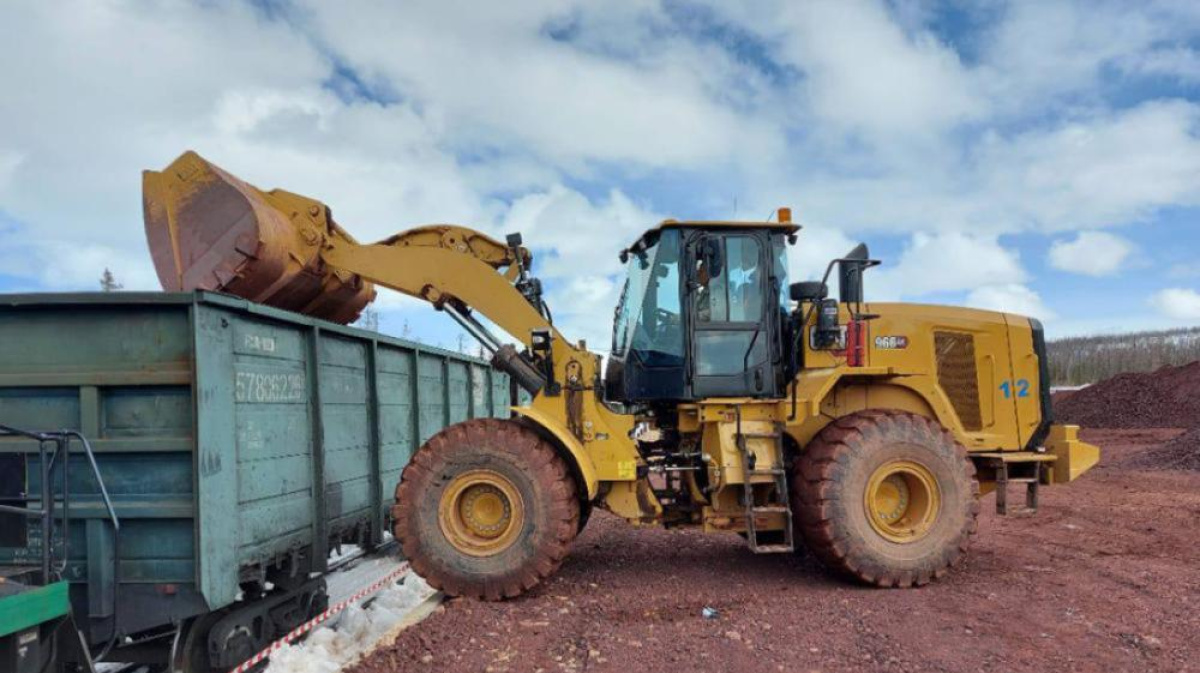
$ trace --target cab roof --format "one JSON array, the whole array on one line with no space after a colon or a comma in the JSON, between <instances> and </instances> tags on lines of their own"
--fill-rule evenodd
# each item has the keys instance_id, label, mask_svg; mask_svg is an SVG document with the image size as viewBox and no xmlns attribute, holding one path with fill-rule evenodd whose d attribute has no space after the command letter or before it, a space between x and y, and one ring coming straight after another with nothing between
<instances>
[{"instance_id":1,"label":"cab roof","mask_svg":"<svg viewBox=\"0 0 1200 673\"><path fill-rule=\"evenodd\" d=\"M631 249L648 236L654 233L668 229L685 228L734 229L769 229L788 234L795 233L801 229L800 225L789 221L782 222L772 221L738 221L716 220L688 220L682 221L671 219L666 219L642 233L630 248Z\"/></svg>"}]
</instances>

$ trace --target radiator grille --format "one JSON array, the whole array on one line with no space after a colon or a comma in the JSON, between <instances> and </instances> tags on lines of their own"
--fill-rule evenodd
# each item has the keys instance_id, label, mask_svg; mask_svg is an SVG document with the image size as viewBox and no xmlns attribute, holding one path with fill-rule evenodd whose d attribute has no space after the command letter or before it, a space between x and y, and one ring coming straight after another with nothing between
<instances>
[{"instance_id":1,"label":"radiator grille","mask_svg":"<svg viewBox=\"0 0 1200 673\"><path fill-rule=\"evenodd\" d=\"M978 378L975 355L974 338L971 334L954 332L935 332L935 344L939 383L948 397L965 429L969 431L977 431L983 429L980 407Z\"/></svg>"}]
</instances>

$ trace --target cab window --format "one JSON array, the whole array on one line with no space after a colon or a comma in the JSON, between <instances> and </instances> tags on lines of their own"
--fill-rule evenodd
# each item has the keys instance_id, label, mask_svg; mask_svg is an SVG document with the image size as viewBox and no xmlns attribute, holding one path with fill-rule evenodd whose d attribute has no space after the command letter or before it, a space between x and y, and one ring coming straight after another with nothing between
<instances>
[{"instance_id":1,"label":"cab window","mask_svg":"<svg viewBox=\"0 0 1200 673\"><path fill-rule=\"evenodd\" d=\"M696 323L696 352L695 373L699 376L720 376L741 375L749 367L753 367L767 360L769 341L761 332L766 285L761 244L753 236L731 235L710 237L700 242L695 258L694 293Z\"/></svg>"}]
</instances>

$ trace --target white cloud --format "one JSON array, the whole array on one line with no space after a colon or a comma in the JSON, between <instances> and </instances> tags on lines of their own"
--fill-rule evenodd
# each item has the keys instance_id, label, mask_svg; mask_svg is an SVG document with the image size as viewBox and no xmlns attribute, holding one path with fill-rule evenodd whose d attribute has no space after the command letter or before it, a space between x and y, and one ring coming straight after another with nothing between
<instances>
[{"instance_id":1,"label":"white cloud","mask_svg":"<svg viewBox=\"0 0 1200 673\"><path fill-rule=\"evenodd\" d=\"M52 223L64 233L81 234L100 244L135 242L137 226L139 170L167 160L193 142L210 138L206 120L214 100L227 88L289 88L321 78L323 61L312 48L288 36L287 27L260 23L249 7L228 4L207 6L154 4L135 7L119 2L5 3L0 25L20 28L6 31L3 76L8 91L0 100L0 122L7 146L25 156L4 196L3 207L17 218L39 225Z\"/></svg>"},{"instance_id":2,"label":"white cloud","mask_svg":"<svg viewBox=\"0 0 1200 673\"><path fill-rule=\"evenodd\" d=\"M983 309L1006 312L1045 320L1055 318L1056 314L1045 305L1039 295L1033 290L1026 286L1018 284L1006 284L1002 285L991 285L978 288L969 293L965 302L967 306Z\"/></svg>"},{"instance_id":3,"label":"white cloud","mask_svg":"<svg viewBox=\"0 0 1200 673\"><path fill-rule=\"evenodd\" d=\"M863 231L934 230L998 234L1028 231L1048 233L1117 226L1146 220L1163 206L1200 206L1200 110L1200 105L1183 101L1152 101L1121 111L1080 113L1059 124L1022 126L1016 131L987 130L967 141L959 152L948 142L933 149L891 148L877 151L840 147L827 156L819 146L807 147L825 168L786 176L791 190L810 217ZM845 156L878 160L866 166L850 166L844 172L834 170L846 161ZM765 175L763 189L778 193L780 177Z\"/></svg>"},{"instance_id":4,"label":"white cloud","mask_svg":"<svg viewBox=\"0 0 1200 673\"><path fill-rule=\"evenodd\" d=\"M780 15L769 19L785 37L781 41L784 55L807 74L805 89L815 114L834 126L883 134L927 133L976 116L983 108L956 53L927 32L907 36L879 3L856 0L820 0L782 5Z\"/></svg>"},{"instance_id":5,"label":"white cloud","mask_svg":"<svg viewBox=\"0 0 1200 673\"><path fill-rule=\"evenodd\" d=\"M799 233L797 243L789 248L789 269L791 282L806 280L820 280L825 272L831 260L845 255L858 243L838 228L820 223L805 223ZM836 296L837 288L836 271L830 275L830 296Z\"/></svg>"},{"instance_id":6,"label":"white cloud","mask_svg":"<svg viewBox=\"0 0 1200 673\"><path fill-rule=\"evenodd\" d=\"M1150 298L1151 305L1166 317L1176 320L1187 321L1200 321L1200 292L1186 288L1170 288L1159 291Z\"/></svg>"},{"instance_id":7,"label":"white cloud","mask_svg":"<svg viewBox=\"0 0 1200 673\"><path fill-rule=\"evenodd\" d=\"M555 184L547 190L526 195L516 200L498 226L498 232L522 232L525 247L544 250L535 265L535 272L551 278L574 277L584 270L592 274L611 274L620 271L619 251L632 244L638 235L664 218L641 207L619 190L611 190L606 199L594 204L577 191Z\"/></svg>"},{"instance_id":8,"label":"white cloud","mask_svg":"<svg viewBox=\"0 0 1200 673\"><path fill-rule=\"evenodd\" d=\"M21 154L14 152L6 151L0 148L0 195L3 195L9 182L24 158Z\"/></svg>"},{"instance_id":9,"label":"white cloud","mask_svg":"<svg viewBox=\"0 0 1200 673\"><path fill-rule=\"evenodd\" d=\"M1100 230L1151 221L1162 208L1200 205L1200 107L1187 92L1157 93L1173 82L1194 82L1194 37L1200 30L1196 3L1012 2L999 11L969 9L979 21L960 41L933 33L928 5L864 0L690 4L531 0L494 6L476 3L272 3L269 13L258 4L75 2L2 4L0 12L6 57L0 65L7 92L0 100L0 209L19 229L0 232L0 272L56 288L91 288L105 264L127 269L127 285L153 284L144 256L138 178L144 168L160 168L189 146L263 188L279 187L326 200L342 224L364 241L427 222L458 222L497 235L520 229L535 250L567 329L592 334L597 310L605 332L615 292L618 250L661 217L723 216L736 195L743 215L791 202L810 224L791 253L794 278L813 277L857 241L898 233L913 238L896 262L872 272L867 291L875 298L965 293L994 304L1030 303L1033 281L1006 236L1024 232L1058 235L1051 257L1124 268L1109 238L1108 258L1086 247L1110 235ZM52 278L33 262L68 255L78 268Z\"/></svg>"},{"instance_id":10,"label":"white cloud","mask_svg":"<svg viewBox=\"0 0 1200 673\"><path fill-rule=\"evenodd\" d=\"M405 92L430 102L432 109L456 135L455 142L520 148L565 167L592 161L626 161L647 166L691 166L768 152L779 144L778 132L758 119L741 117L715 99L724 84L743 70L726 52L702 50L688 41L655 38L643 28L663 18L656 4L649 3L609 16L583 2L533 2L492 5L445 3L382 6L372 2L306 2L306 27L355 67L402 84ZM602 49L594 52L546 37L547 28L556 25L581 34L584 45L613 49L630 58L613 58Z\"/></svg>"},{"instance_id":11,"label":"white cloud","mask_svg":"<svg viewBox=\"0 0 1200 673\"><path fill-rule=\"evenodd\" d=\"M123 249L105 245L37 238L25 241L15 241L0 247L0 272L36 281L42 289L62 291L79 290L93 291L99 289L99 280L105 269L111 270L116 280L127 291L154 291L160 289L159 282L144 244Z\"/></svg>"},{"instance_id":12,"label":"white cloud","mask_svg":"<svg viewBox=\"0 0 1200 673\"><path fill-rule=\"evenodd\" d=\"M597 351L609 351L614 310L618 300L622 282L615 277L583 273L564 281L556 287L549 290L547 299L553 310L556 326L571 340L586 339L589 349Z\"/></svg>"},{"instance_id":13,"label":"white cloud","mask_svg":"<svg viewBox=\"0 0 1200 673\"><path fill-rule=\"evenodd\" d=\"M631 244L645 230L664 218L642 208L618 190L612 190L605 199L594 203L578 192L556 184L546 191L529 194L515 201L495 233L522 232L524 245L535 251L534 272L546 281L548 300L559 328L571 339L584 338L595 347L603 350L608 348L613 311L618 298L623 270L619 260L619 251Z\"/></svg>"},{"instance_id":14,"label":"white cloud","mask_svg":"<svg viewBox=\"0 0 1200 673\"><path fill-rule=\"evenodd\" d=\"M1000 211L991 218L1011 221L1006 228L1029 228L1044 231L1110 226L1145 219L1157 206L1200 204L1200 142L1196 129L1200 123L1200 105L1181 101L1154 101L1117 113L1093 114L1051 129L1025 132L1007 140L994 135L983 143L975 161L987 168L980 186L991 195ZM982 220L990 216L981 210L974 215Z\"/></svg>"},{"instance_id":15,"label":"white cloud","mask_svg":"<svg viewBox=\"0 0 1200 673\"><path fill-rule=\"evenodd\" d=\"M1080 233L1072 240L1057 240L1051 246L1049 252L1049 262L1056 268L1074 273L1095 276L1106 276L1117 272L1133 250L1132 244L1118 236L1103 232L1086 231Z\"/></svg>"},{"instance_id":16,"label":"white cloud","mask_svg":"<svg viewBox=\"0 0 1200 673\"><path fill-rule=\"evenodd\" d=\"M916 233L895 266L885 265L876 272L868 290L874 299L914 298L931 293L969 290L990 285L1011 285L1025 282L1028 278L1015 251L1005 248L995 237L971 235L957 232L948 232L938 234Z\"/></svg>"},{"instance_id":17,"label":"white cloud","mask_svg":"<svg viewBox=\"0 0 1200 673\"><path fill-rule=\"evenodd\" d=\"M1002 19L995 30L983 35L981 76L999 106L1009 114L1028 115L1032 106L1042 107L1073 96L1090 93L1097 87L1105 67L1168 37L1175 30L1174 19L1163 5L1140 12L1135 4L1092 0L1017 0L1004 6Z\"/></svg>"},{"instance_id":18,"label":"white cloud","mask_svg":"<svg viewBox=\"0 0 1200 673\"><path fill-rule=\"evenodd\" d=\"M1180 47L1169 47L1131 55L1121 63L1125 69L1141 75L1159 76L1189 83L1200 82L1200 54L1197 50Z\"/></svg>"}]
</instances>

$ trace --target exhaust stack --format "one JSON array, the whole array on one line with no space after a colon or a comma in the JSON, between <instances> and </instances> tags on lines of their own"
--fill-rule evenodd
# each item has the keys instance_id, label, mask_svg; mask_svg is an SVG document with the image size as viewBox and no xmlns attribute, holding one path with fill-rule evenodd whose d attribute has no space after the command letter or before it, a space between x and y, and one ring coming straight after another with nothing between
<instances>
[{"instance_id":1,"label":"exhaust stack","mask_svg":"<svg viewBox=\"0 0 1200 673\"><path fill-rule=\"evenodd\" d=\"M326 242L333 240L355 241L335 223L324 203L282 190L262 191L222 170L190 150L161 172L143 172L144 219L148 243L160 282L166 291L212 290L236 295L253 301L342 324L354 322L376 294L373 284L356 275L327 266L319 255Z\"/></svg>"}]
</instances>

